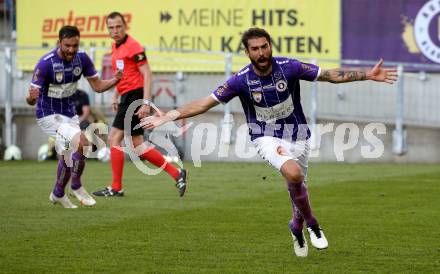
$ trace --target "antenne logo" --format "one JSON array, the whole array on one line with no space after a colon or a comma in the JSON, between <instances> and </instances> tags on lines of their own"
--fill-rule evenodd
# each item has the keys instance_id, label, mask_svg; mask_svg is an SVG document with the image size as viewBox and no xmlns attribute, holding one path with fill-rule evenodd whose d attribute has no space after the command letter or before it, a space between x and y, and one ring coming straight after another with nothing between
<instances>
[{"instance_id":1,"label":"antenne logo","mask_svg":"<svg viewBox=\"0 0 440 274\"><path fill-rule=\"evenodd\" d=\"M103 15L75 15L71 9L66 17L44 18L42 26L42 39L57 39L60 28L65 25L76 25L81 33L81 38L105 38L109 37L106 27L107 14ZM123 15L126 21L127 25L127 30L129 30L132 17L132 13L124 13Z\"/></svg>"},{"instance_id":2,"label":"antenne logo","mask_svg":"<svg viewBox=\"0 0 440 274\"><path fill-rule=\"evenodd\" d=\"M414 27L414 34L417 46L421 51L425 57L436 63L440 63L440 16L440 6L437 0L431 0L424 4L423 6L419 11L416 17Z\"/></svg>"}]
</instances>

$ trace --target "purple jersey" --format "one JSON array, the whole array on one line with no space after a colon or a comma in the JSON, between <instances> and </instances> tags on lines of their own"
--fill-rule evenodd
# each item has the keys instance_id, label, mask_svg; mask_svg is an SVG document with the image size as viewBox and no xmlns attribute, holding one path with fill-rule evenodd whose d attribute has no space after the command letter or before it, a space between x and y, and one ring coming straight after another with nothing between
<instances>
[{"instance_id":1,"label":"purple jersey","mask_svg":"<svg viewBox=\"0 0 440 274\"><path fill-rule=\"evenodd\" d=\"M271 136L279 138L289 139L292 141L309 139L310 135L305 116L303 112L300 100L300 87L299 80L314 81L319 77L320 69L317 65L303 63L297 60L275 56L272 60L272 71L270 75L266 76L259 76L254 72L251 63L227 80L225 84L217 88L212 94L215 99L222 103L228 103L233 97L238 96L244 110L249 128L249 132L252 141L261 136Z\"/></svg>"},{"instance_id":2,"label":"purple jersey","mask_svg":"<svg viewBox=\"0 0 440 274\"><path fill-rule=\"evenodd\" d=\"M75 103L72 97L76 92L78 81L83 74L86 77L94 77L98 76L97 72L91 60L85 52L79 50L70 62L61 59L57 53L57 48L56 48L41 58L35 68L32 80L31 85L40 88L40 94L36 106L36 115L38 119L53 114L61 114L71 118L76 114L75 107Z\"/></svg>"}]
</instances>

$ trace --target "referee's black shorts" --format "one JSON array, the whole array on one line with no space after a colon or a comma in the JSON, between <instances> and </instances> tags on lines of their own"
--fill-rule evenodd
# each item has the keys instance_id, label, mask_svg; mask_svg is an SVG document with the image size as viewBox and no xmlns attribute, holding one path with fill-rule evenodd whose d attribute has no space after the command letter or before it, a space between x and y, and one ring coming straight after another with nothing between
<instances>
[{"instance_id":1,"label":"referee's black shorts","mask_svg":"<svg viewBox=\"0 0 440 274\"><path fill-rule=\"evenodd\" d=\"M132 90L123 94L120 99L120 103L119 103L117 112L112 126L119 129L123 130L127 133L130 132L132 136L141 135L145 134L143 128L139 128L135 130L132 129L141 122L137 115L134 115L140 107L139 105L134 112L131 118L131 124L130 128L124 128L124 122L125 116L131 103L135 101L143 98L143 87L138 89Z\"/></svg>"}]
</instances>

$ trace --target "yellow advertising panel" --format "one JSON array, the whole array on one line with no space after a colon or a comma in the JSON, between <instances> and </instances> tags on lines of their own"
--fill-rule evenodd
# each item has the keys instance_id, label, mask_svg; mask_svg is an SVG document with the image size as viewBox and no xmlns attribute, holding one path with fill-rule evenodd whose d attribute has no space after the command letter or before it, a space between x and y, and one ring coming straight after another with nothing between
<instances>
[{"instance_id":1,"label":"yellow advertising panel","mask_svg":"<svg viewBox=\"0 0 440 274\"><path fill-rule=\"evenodd\" d=\"M215 72L224 71L224 53L234 53L234 71L247 62L246 58L235 54L243 54L243 48L241 44L241 35L247 29L254 26L266 29L272 35L274 55L338 60L340 56L340 0L274 0L270 1L234 0L194 0L156 1L134 0L115 1L101 0L40 0L36 2L32 0L19 0L17 4L17 45L22 48L17 54L20 67L31 70L40 56L56 45L58 31L64 25L75 25L81 30L81 46L86 50L91 47L97 47L95 59L98 68L103 54L110 50L111 41L106 29L106 15L113 11L118 11L125 15L128 26L128 33L147 48L147 55L154 71L186 71ZM34 50L44 45L45 50Z\"/></svg>"}]
</instances>

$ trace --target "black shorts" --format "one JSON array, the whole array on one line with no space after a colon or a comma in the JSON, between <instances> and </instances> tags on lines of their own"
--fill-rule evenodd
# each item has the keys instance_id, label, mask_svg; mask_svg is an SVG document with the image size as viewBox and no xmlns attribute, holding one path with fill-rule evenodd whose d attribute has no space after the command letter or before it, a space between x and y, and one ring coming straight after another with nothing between
<instances>
[{"instance_id":1,"label":"black shorts","mask_svg":"<svg viewBox=\"0 0 440 274\"><path fill-rule=\"evenodd\" d=\"M143 128L138 129L134 130L132 129L141 122L137 115L134 115L140 107L139 105L134 112L131 118L131 127L126 129L124 126L124 121L126 113L131 103L135 101L143 98L143 88L139 88L128 92L122 95L120 99L120 103L119 103L117 112L112 126L119 129L123 130L127 133L130 132L132 136L141 135L145 134Z\"/></svg>"}]
</instances>

